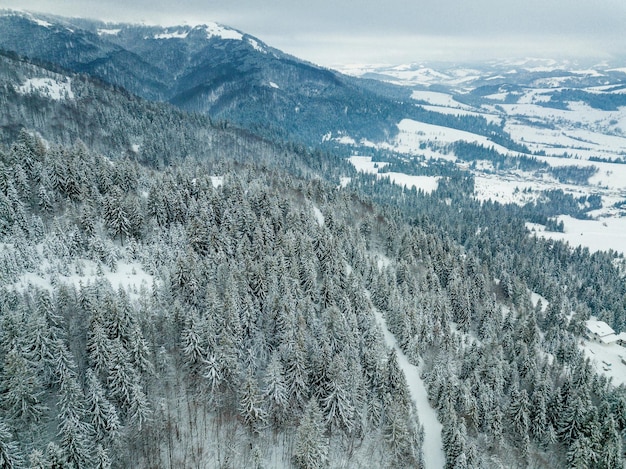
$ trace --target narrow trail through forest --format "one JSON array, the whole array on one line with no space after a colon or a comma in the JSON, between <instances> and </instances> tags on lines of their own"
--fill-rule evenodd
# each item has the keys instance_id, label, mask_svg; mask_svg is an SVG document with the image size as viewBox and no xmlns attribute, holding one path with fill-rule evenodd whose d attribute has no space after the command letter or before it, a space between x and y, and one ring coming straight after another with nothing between
<instances>
[{"instance_id":1,"label":"narrow trail through forest","mask_svg":"<svg viewBox=\"0 0 626 469\"><path fill-rule=\"evenodd\" d=\"M424 429L423 455L424 459L425 469L442 469L445 465L445 455L443 451L442 434L442 424L438 421L436 412L430 405L427 398L427 392L424 384L420 376L418 368L409 362L407 358L398 345L394 335L388 330L385 319L380 311L374 311L377 322L382 328L386 345L396 350L398 359L398 363L405 375L411 396L416 406L420 421Z\"/></svg>"}]
</instances>

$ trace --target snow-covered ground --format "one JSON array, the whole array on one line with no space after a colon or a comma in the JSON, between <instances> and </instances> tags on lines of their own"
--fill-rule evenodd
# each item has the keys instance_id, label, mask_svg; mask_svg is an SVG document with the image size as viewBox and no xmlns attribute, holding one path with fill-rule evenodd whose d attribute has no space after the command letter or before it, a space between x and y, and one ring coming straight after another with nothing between
<instances>
[{"instance_id":1,"label":"snow-covered ground","mask_svg":"<svg viewBox=\"0 0 626 469\"><path fill-rule=\"evenodd\" d=\"M233 29L225 27L216 23L211 23L211 22L204 26L207 33L208 38L214 37L218 37L222 39L239 40L243 40L243 35L239 32Z\"/></svg>"},{"instance_id":2,"label":"snow-covered ground","mask_svg":"<svg viewBox=\"0 0 626 469\"><path fill-rule=\"evenodd\" d=\"M103 278L107 280L115 290L122 288L132 294L137 294L143 289L151 289L154 279L154 277L145 271L138 262L118 262L115 272L105 266L100 266L100 272L98 265L92 261L83 259L78 261L74 264L80 264L80 271L75 270L71 275L52 274L48 272L31 272L23 274L17 282L11 286L18 290L24 290L30 285L52 290L54 281L78 287L83 286L89 283L93 283L99 278Z\"/></svg>"},{"instance_id":3,"label":"snow-covered ground","mask_svg":"<svg viewBox=\"0 0 626 469\"><path fill-rule=\"evenodd\" d=\"M443 126L430 124L409 119L403 119L398 125L399 134L391 144L392 148L400 152L414 154L420 151L421 144L433 142L441 144L453 143L459 141L464 141L484 146L488 148L492 147L497 151L505 155L517 155L517 152L512 152L503 146L495 144L484 136Z\"/></svg>"},{"instance_id":4,"label":"snow-covered ground","mask_svg":"<svg viewBox=\"0 0 626 469\"><path fill-rule=\"evenodd\" d=\"M612 250L626 255L626 218L600 218L596 220L580 220L567 216L561 216L557 219L564 222L564 233L557 232L545 231L545 227L541 225L528 225L528 228L538 236L553 239L565 241L574 247L578 246L587 247L591 252Z\"/></svg>"},{"instance_id":5,"label":"snow-covered ground","mask_svg":"<svg viewBox=\"0 0 626 469\"><path fill-rule=\"evenodd\" d=\"M416 406L421 424L423 425L424 432L423 450L425 469L442 469L445 465L445 455L443 450L442 435L441 437L442 426L437 418L437 414L428 401L426 388L419 374L419 368L411 364L398 345L394 335L388 330L385 319L380 311L375 311L375 317L383 332L387 346L396 350L399 365L405 374L411 396Z\"/></svg>"},{"instance_id":6,"label":"snow-covered ground","mask_svg":"<svg viewBox=\"0 0 626 469\"><path fill-rule=\"evenodd\" d=\"M411 97L413 100L424 101L432 105L439 107L455 108L460 109L471 110L471 107L454 100L453 96L447 93L427 90L413 90Z\"/></svg>"},{"instance_id":7,"label":"snow-covered ground","mask_svg":"<svg viewBox=\"0 0 626 469\"><path fill-rule=\"evenodd\" d=\"M626 363L621 360L626 360L626 348L616 343L608 344L604 344L590 340L583 340L580 345L584 352L586 357L589 357L597 372L612 378L614 385L626 384Z\"/></svg>"},{"instance_id":8,"label":"snow-covered ground","mask_svg":"<svg viewBox=\"0 0 626 469\"><path fill-rule=\"evenodd\" d=\"M56 101L64 99L74 99L74 95L71 88L71 79L64 80L49 78L29 78L17 90L18 93L25 94L39 94Z\"/></svg>"},{"instance_id":9,"label":"snow-covered ground","mask_svg":"<svg viewBox=\"0 0 626 469\"><path fill-rule=\"evenodd\" d=\"M615 342L606 344L592 340L585 339L581 339L579 345L586 357L588 357L597 373L600 373L612 378L614 385L626 384L626 348ZM549 302L539 294L531 292L531 300L535 308L540 300L543 312L547 309Z\"/></svg>"},{"instance_id":10,"label":"snow-covered ground","mask_svg":"<svg viewBox=\"0 0 626 469\"><path fill-rule=\"evenodd\" d=\"M222 186L224 183L224 177L222 176L212 176L210 177L211 179L212 185L214 188L218 188Z\"/></svg>"},{"instance_id":11,"label":"snow-covered ground","mask_svg":"<svg viewBox=\"0 0 626 469\"><path fill-rule=\"evenodd\" d=\"M121 31L121 29L109 29L103 28L97 30L98 35L118 35Z\"/></svg>"},{"instance_id":12,"label":"snow-covered ground","mask_svg":"<svg viewBox=\"0 0 626 469\"><path fill-rule=\"evenodd\" d=\"M543 189L536 180L530 180L524 179L521 175L516 177L512 175L506 178L493 174L483 174L475 177L475 197L479 200L485 201L489 200L503 204L512 203L523 205L527 203L535 201L539 195L539 191Z\"/></svg>"},{"instance_id":13,"label":"snow-covered ground","mask_svg":"<svg viewBox=\"0 0 626 469\"><path fill-rule=\"evenodd\" d=\"M177 31L179 30L172 31L166 30L166 32L160 33L155 35L153 39L183 39L187 37L189 33L189 31L188 30L182 31Z\"/></svg>"},{"instance_id":14,"label":"snow-covered ground","mask_svg":"<svg viewBox=\"0 0 626 469\"><path fill-rule=\"evenodd\" d=\"M408 175L403 173L391 172L380 173L379 169L384 167L389 164L386 162L373 162L372 157L364 156L353 156L348 159L354 167L360 172L376 174L378 179L387 178L394 184L411 189L421 190L426 193L430 193L436 190L438 186L439 177L433 176L424 176Z\"/></svg>"},{"instance_id":15,"label":"snow-covered ground","mask_svg":"<svg viewBox=\"0 0 626 469\"><path fill-rule=\"evenodd\" d=\"M498 125L502 124L502 118L499 116L494 114L477 112L476 111L466 110L462 108L450 107L431 105L422 105L423 108L427 110L444 114L459 116L466 116L481 117L485 118L489 122Z\"/></svg>"},{"instance_id":16,"label":"snow-covered ground","mask_svg":"<svg viewBox=\"0 0 626 469\"><path fill-rule=\"evenodd\" d=\"M323 226L325 221L325 217L321 211L317 206L313 205L312 208L313 214L315 218L315 219L319 226Z\"/></svg>"}]
</instances>

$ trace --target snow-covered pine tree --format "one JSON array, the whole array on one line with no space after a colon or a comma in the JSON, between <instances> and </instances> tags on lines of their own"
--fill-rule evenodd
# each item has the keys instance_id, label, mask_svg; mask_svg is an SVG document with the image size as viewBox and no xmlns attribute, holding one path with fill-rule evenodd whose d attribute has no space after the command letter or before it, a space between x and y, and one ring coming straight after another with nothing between
<instances>
[{"instance_id":1,"label":"snow-covered pine tree","mask_svg":"<svg viewBox=\"0 0 626 469\"><path fill-rule=\"evenodd\" d=\"M0 417L0 468L7 469L16 469L20 467L22 462L22 456L19 450L18 443L13 438L10 430L7 424Z\"/></svg>"},{"instance_id":2,"label":"snow-covered pine tree","mask_svg":"<svg viewBox=\"0 0 626 469\"><path fill-rule=\"evenodd\" d=\"M293 456L293 463L299 469L321 469L325 467L327 463L328 453L328 438L325 436L322 411L321 413L320 409L314 396L308 403L305 408L303 416L297 430Z\"/></svg>"}]
</instances>

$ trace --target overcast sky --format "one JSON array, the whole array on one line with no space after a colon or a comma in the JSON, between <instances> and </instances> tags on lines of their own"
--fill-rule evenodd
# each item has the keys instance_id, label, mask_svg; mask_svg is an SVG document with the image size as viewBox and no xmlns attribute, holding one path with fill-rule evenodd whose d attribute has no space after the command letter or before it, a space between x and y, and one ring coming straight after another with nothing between
<instances>
[{"instance_id":1,"label":"overcast sky","mask_svg":"<svg viewBox=\"0 0 626 469\"><path fill-rule=\"evenodd\" d=\"M438 60L457 61L480 59L534 57L612 59L626 56L626 0L365 0L346 2L335 0L15 0L0 0L0 7L4 7L108 20L170 25L184 23L197 24L209 21L219 22L256 36L270 45L321 65L332 66L359 63L381 63L392 64Z\"/></svg>"}]
</instances>

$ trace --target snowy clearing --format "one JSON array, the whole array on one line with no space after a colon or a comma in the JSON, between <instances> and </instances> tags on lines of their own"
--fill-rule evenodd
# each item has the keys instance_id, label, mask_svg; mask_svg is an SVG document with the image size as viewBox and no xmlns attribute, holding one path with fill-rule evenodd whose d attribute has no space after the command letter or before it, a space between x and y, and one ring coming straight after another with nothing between
<instances>
[{"instance_id":1,"label":"snowy clearing","mask_svg":"<svg viewBox=\"0 0 626 469\"><path fill-rule=\"evenodd\" d=\"M534 225L528 228L538 236L551 239L566 241L573 247L579 246L586 247L592 252L613 250L619 253L626 255L626 218L601 218L597 220L579 220L569 216L559 216L558 220L564 222L564 233L547 231L542 225Z\"/></svg>"},{"instance_id":2,"label":"snowy clearing","mask_svg":"<svg viewBox=\"0 0 626 469\"><path fill-rule=\"evenodd\" d=\"M364 156L353 156L349 158L350 162L355 168L358 172L362 172L370 174L378 174L378 169L387 165L387 162L373 162L372 157Z\"/></svg>"},{"instance_id":3,"label":"snowy clearing","mask_svg":"<svg viewBox=\"0 0 626 469\"><path fill-rule=\"evenodd\" d=\"M118 262L115 271L107 267L86 259L78 259L71 268L74 272L69 276L45 271L37 273L31 272L23 274L17 282L11 285L15 290L24 291L31 285L49 290L53 289L54 284L58 282L78 288L94 282L99 278L105 278L115 290L122 288L128 292L132 298L137 299L142 289L150 290L154 281L154 277L145 271L138 262ZM76 267L80 265L80 271Z\"/></svg>"},{"instance_id":4,"label":"snowy clearing","mask_svg":"<svg viewBox=\"0 0 626 469\"><path fill-rule=\"evenodd\" d=\"M536 307L539 303L541 300L541 309L544 313L545 312L549 304L548 300L546 298L539 294L535 292L531 292L531 300L533 307Z\"/></svg>"},{"instance_id":5,"label":"snowy clearing","mask_svg":"<svg viewBox=\"0 0 626 469\"><path fill-rule=\"evenodd\" d=\"M626 164L589 161L564 158L544 157L537 158L546 162L552 167L573 166L579 166L584 167L593 166L598 168L598 172L589 178L589 184L600 187L604 187L613 190L626 191Z\"/></svg>"},{"instance_id":6,"label":"snowy clearing","mask_svg":"<svg viewBox=\"0 0 626 469\"><path fill-rule=\"evenodd\" d=\"M613 385L619 385L621 384L626 385L626 363L622 360L626 360L626 348L616 343L606 344L589 340L583 340L580 346L583 350L586 357L590 358L591 362L594 366L597 372L605 375L613 379Z\"/></svg>"},{"instance_id":7,"label":"snowy clearing","mask_svg":"<svg viewBox=\"0 0 626 469\"><path fill-rule=\"evenodd\" d=\"M500 125L502 121L502 118L494 114L489 113L485 113L467 110L460 108L451 107L447 107L432 105L422 105L423 108L430 111L448 115L481 117L485 118L487 122L495 124Z\"/></svg>"},{"instance_id":8,"label":"snowy clearing","mask_svg":"<svg viewBox=\"0 0 626 469\"><path fill-rule=\"evenodd\" d=\"M74 95L71 88L71 79L69 78L63 81L51 78L31 78L26 80L26 82L17 89L17 92L21 94L39 94L56 101L64 99L74 99Z\"/></svg>"},{"instance_id":9,"label":"snowy clearing","mask_svg":"<svg viewBox=\"0 0 626 469\"><path fill-rule=\"evenodd\" d=\"M267 54L268 52L265 47L264 47L255 40L251 38L248 38L247 40L250 45L257 51L262 53Z\"/></svg>"},{"instance_id":10,"label":"snowy clearing","mask_svg":"<svg viewBox=\"0 0 626 469\"><path fill-rule=\"evenodd\" d=\"M426 176L408 175L403 173L391 172L386 173L378 173L378 179L387 178L393 183L399 186L409 189L415 188L417 190L429 194L436 190L437 190L440 177L432 176Z\"/></svg>"},{"instance_id":11,"label":"snowy clearing","mask_svg":"<svg viewBox=\"0 0 626 469\"><path fill-rule=\"evenodd\" d=\"M412 92L411 98L420 101L424 101L432 105L444 107L448 108L471 109L470 107L455 100L452 95L443 92L427 91L416 90Z\"/></svg>"},{"instance_id":12,"label":"snowy clearing","mask_svg":"<svg viewBox=\"0 0 626 469\"><path fill-rule=\"evenodd\" d=\"M493 147L495 150L505 155L517 155L501 145L498 145L483 136L464 131L442 126L420 122L410 119L404 119L397 125L399 133L391 144L393 149L400 152L414 154L421 151L419 145L433 142L444 144L453 143L459 141L464 141L481 145L487 148Z\"/></svg>"},{"instance_id":13,"label":"snowy clearing","mask_svg":"<svg viewBox=\"0 0 626 469\"><path fill-rule=\"evenodd\" d=\"M503 204L512 203L523 205L537 199L542 188L538 186L538 181L526 180L521 177L517 178L505 178L500 175L485 175L475 176L475 198L481 201L485 201L489 200Z\"/></svg>"},{"instance_id":14,"label":"snowy clearing","mask_svg":"<svg viewBox=\"0 0 626 469\"><path fill-rule=\"evenodd\" d=\"M224 177L222 176L212 176L210 177L212 184L213 188L217 189L218 188L224 184Z\"/></svg>"},{"instance_id":15,"label":"snowy clearing","mask_svg":"<svg viewBox=\"0 0 626 469\"><path fill-rule=\"evenodd\" d=\"M403 173L391 172L379 173L379 169L388 165L388 162L373 162L372 157L362 156L353 156L349 158L350 163L354 166L357 171L372 174L376 174L378 179L388 178L393 183L402 187L409 189L415 188L417 191L421 190L426 193L431 193L437 189L440 177L434 176L426 176L408 175Z\"/></svg>"},{"instance_id":16,"label":"snowy clearing","mask_svg":"<svg viewBox=\"0 0 626 469\"><path fill-rule=\"evenodd\" d=\"M54 25L44 20L39 19L34 17L32 17L32 21L36 23L38 25L47 28L49 28Z\"/></svg>"},{"instance_id":17,"label":"snowy clearing","mask_svg":"<svg viewBox=\"0 0 626 469\"><path fill-rule=\"evenodd\" d=\"M319 226L323 226L325 221L324 215L323 215L321 211L317 206L314 205L312 206L313 214Z\"/></svg>"}]
</instances>

